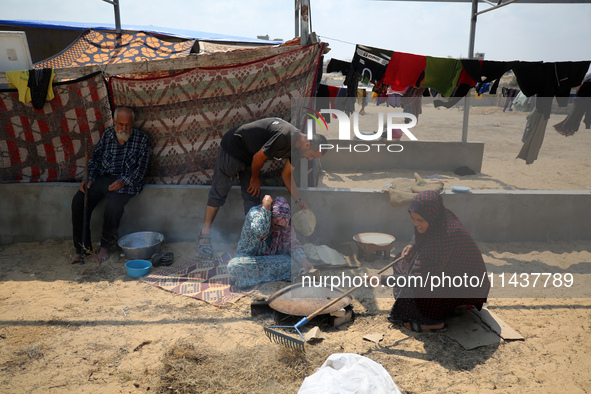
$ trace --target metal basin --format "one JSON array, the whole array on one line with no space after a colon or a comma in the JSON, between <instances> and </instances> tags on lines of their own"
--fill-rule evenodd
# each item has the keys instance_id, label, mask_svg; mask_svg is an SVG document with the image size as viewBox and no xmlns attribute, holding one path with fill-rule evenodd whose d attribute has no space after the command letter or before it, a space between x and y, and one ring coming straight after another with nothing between
<instances>
[{"instance_id":1,"label":"metal basin","mask_svg":"<svg viewBox=\"0 0 591 394\"><path fill-rule=\"evenodd\" d=\"M128 259L150 259L153 254L159 252L161 246L164 241L164 236L158 232L146 231L144 232L138 232L129 234L119 239L118 244Z\"/></svg>"}]
</instances>

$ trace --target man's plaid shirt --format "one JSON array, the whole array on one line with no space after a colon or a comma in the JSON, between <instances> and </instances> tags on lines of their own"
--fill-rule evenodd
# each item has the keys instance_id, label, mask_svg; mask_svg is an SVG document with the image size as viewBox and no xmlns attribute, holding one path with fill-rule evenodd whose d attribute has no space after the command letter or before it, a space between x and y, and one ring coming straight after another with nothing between
<instances>
[{"instance_id":1,"label":"man's plaid shirt","mask_svg":"<svg viewBox=\"0 0 591 394\"><path fill-rule=\"evenodd\" d=\"M112 175L123 181L125 186L117 192L135 195L139 194L145 185L144 177L147 169L150 151L149 140L146 134L139 129L133 128L130 138L122 146L118 141L116 136L115 127L108 127L101 137L89 161L89 180L93 181L98 177L102 175Z\"/></svg>"}]
</instances>

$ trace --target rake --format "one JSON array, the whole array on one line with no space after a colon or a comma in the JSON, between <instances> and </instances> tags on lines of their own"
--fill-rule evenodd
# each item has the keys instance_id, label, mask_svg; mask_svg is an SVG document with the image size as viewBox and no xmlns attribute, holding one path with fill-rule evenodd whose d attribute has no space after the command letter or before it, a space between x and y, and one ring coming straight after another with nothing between
<instances>
[{"instance_id":1,"label":"rake","mask_svg":"<svg viewBox=\"0 0 591 394\"><path fill-rule=\"evenodd\" d=\"M307 341L299 329L318 315L363 286L358 286L352 288L338 297L309 315L303 318L293 326L272 326L264 327L264 331L266 335L271 341L290 349L303 352L305 349L305 342ZM393 261L376 273L377 276L390 268L399 261L405 257L402 256ZM276 329L290 329L295 330L301 339L275 330Z\"/></svg>"}]
</instances>

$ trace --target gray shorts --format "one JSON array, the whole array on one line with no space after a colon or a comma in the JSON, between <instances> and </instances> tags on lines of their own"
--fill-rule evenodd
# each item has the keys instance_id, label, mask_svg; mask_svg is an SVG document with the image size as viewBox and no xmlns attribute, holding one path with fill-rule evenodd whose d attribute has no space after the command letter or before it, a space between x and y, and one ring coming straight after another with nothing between
<instances>
[{"instance_id":1,"label":"gray shorts","mask_svg":"<svg viewBox=\"0 0 591 394\"><path fill-rule=\"evenodd\" d=\"M220 207L224 205L228 194L234 184L237 177L241 188L242 197L244 201L245 214L254 206L261 204L261 197L255 197L247 192L250 185L251 171L251 166L229 155L221 146L216 161L212 183L208 196L207 206L214 207Z\"/></svg>"}]
</instances>

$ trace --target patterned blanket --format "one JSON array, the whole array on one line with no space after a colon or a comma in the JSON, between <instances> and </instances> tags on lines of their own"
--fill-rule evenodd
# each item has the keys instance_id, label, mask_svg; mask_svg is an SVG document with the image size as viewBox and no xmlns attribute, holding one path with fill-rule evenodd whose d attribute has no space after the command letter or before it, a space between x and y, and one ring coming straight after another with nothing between
<instances>
[{"instance_id":1,"label":"patterned blanket","mask_svg":"<svg viewBox=\"0 0 591 394\"><path fill-rule=\"evenodd\" d=\"M146 183L169 184L210 184L222 135L234 127L261 118L276 116L288 121L292 120L291 100L299 98L312 96L323 45L316 44L299 48L254 62L226 67L192 69L166 77L143 79L133 79L114 77L109 80L114 106L124 105L132 107L136 112L136 126L149 134L152 151ZM281 163L268 161L262 171L263 184L274 185L280 182ZM293 124L298 126L295 118Z\"/></svg>"},{"instance_id":2,"label":"patterned blanket","mask_svg":"<svg viewBox=\"0 0 591 394\"><path fill-rule=\"evenodd\" d=\"M217 306L224 306L237 300L246 295L236 290L233 281L226 268L227 264L233 256L228 253L218 253L212 261L201 261L197 258L177 266L173 266L141 278L141 280L151 285L156 286L169 291L205 301Z\"/></svg>"},{"instance_id":3,"label":"patterned blanket","mask_svg":"<svg viewBox=\"0 0 591 394\"><path fill-rule=\"evenodd\" d=\"M89 154L105 129L113 124L106 82L99 72L74 81L54 84L53 89L55 98L45 104L41 110L35 110L30 102L26 104L19 101L19 95L16 89L0 90L0 182L69 182L80 181L84 173L85 142L88 137Z\"/></svg>"}]
</instances>

